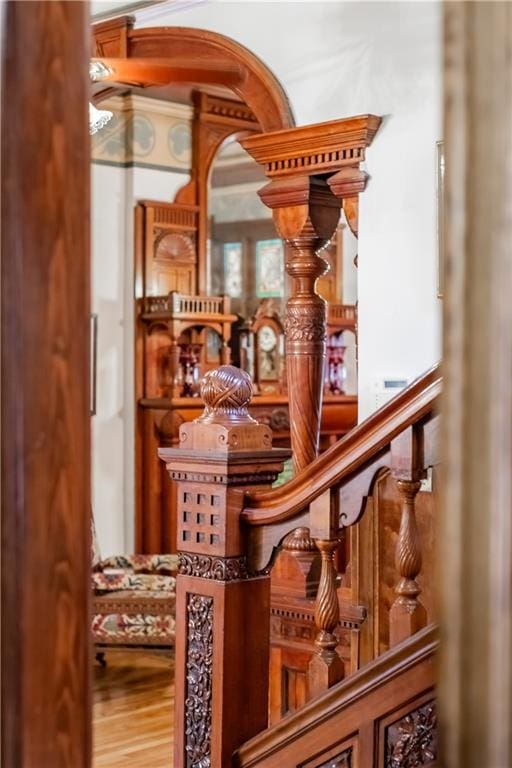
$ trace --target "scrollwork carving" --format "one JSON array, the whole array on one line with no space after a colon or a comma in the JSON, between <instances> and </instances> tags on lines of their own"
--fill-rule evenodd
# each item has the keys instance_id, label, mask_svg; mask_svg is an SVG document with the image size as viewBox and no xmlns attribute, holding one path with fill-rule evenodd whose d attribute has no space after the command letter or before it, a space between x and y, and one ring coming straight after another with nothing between
<instances>
[{"instance_id":1,"label":"scrollwork carving","mask_svg":"<svg viewBox=\"0 0 512 768\"><path fill-rule=\"evenodd\" d=\"M185 720L185 750L186 768L210 768L211 764L212 687L213 644L213 597L189 594L187 600L187 625L188 629L187 642Z\"/></svg>"},{"instance_id":2,"label":"scrollwork carving","mask_svg":"<svg viewBox=\"0 0 512 768\"><path fill-rule=\"evenodd\" d=\"M285 324L285 332L287 341L298 341L321 342L325 341L326 337L325 312L325 307L319 304L318 306L310 307L298 307L288 306Z\"/></svg>"},{"instance_id":3,"label":"scrollwork carving","mask_svg":"<svg viewBox=\"0 0 512 768\"><path fill-rule=\"evenodd\" d=\"M178 572L182 575L191 576L220 581L231 581L244 579L248 578L248 574L246 560L245 556L235 557L223 557L203 555L198 555L185 552L180 552L178 562Z\"/></svg>"},{"instance_id":4,"label":"scrollwork carving","mask_svg":"<svg viewBox=\"0 0 512 768\"><path fill-rule=\"evenodd\" d=\"M435 702L431 701L406 715L388 727L386 734L386 753L385 768L419 768L435 762L437 758L437 722Z\"/></svg>"}]
</instances>

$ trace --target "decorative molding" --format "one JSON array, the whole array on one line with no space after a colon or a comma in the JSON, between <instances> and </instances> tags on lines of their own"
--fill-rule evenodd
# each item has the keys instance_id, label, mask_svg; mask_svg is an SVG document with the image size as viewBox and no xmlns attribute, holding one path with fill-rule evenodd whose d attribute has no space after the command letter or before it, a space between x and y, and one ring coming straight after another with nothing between
<instances>
[{"instance_id":1,"label":"decorative molding","mask_svg":"<svg viewBox=\"0 0 512 768\"><path fill-rule=\"evenodd\" d=\"M178 572L180 575L191 576L225 582L245 579L249 577L245 556L233 557L225 557L193 554L186 552L179 552L178 557Z\"/></svg>"},{"instance_id":2,"label":"decorative molding","mask_svg":"<svg viewBox=\"0 0 512 768\"><path fill-rule=\"evenodd\" d=\"M285 326L286 342L304 341L311 342L324 342L326 339L326 327L325 322L326 316L325 309L325 305L318 303L317 305L297 306L292 306L288 305L286 313Z\"/></svg>"},{"instance_id":3,"label":"decorative molding","mask_svg":"<svg viewBox=\"0 0 512 768\"><path fill-rule=\"evenodd\" d=\"M279 616L273 615L278 612L272 609L271 622L271 636L274 641L278 638L283 638L287 640L293 640L308 643L309 646L314 641L316 633L314 624L311 617L305 617L302 619L308 621L308 625L304 626L296 623L297 619L292 619L288 621ZM297 618L301 619L302 615Z\"/></svg>"},{"instance_id":4,"label":"decorative molding","mask_svg":"<svg viewBox=\"0 0 512 768\"><path fill-rule=\"evenodd\" d=\"M171 479L178 481L213 483L223 485L233 486L242 485L268 485L274 483L279 474L279 471L256 474L246 474L234 476L229 476L221 474L204 473L174 470L170 470Z\"/></svg>"},{"instance_id":5,"label":"decorative molding","mask_svg":"<svg viewBox=\"0 0 512 768\"><path fill-rule=\"evenodd\" d=\"M186 674L185 719L184 727L185 733L185 768L209 768L211 755L213 656L213 625L214 599L205 595L187 594L187 651Z\"/></svg>"},{"instance_id":6,"label":"decorative molding","mask_svg":"<svg viewBox=\"0 0 512 768\"><path fill-rule=\"evenodd\" d=\"M203 111L205 115L232 119L250 123L251 127L258 126L258 121L253 112L247 104L223 98L216 98L206 94L203 103Z\"/></svg>"},{"instance_id":7,"label":"decorative molding","mask_svg":"<svg viewBox=\"0 0 512 768\"><path fill-rule=\"evenodd\" d=\"M301 174L309 175L327 172L332 173L348 165L354 166L364 161L366 147L370 145L381 122L381 118L373 115L363 115L354 117L317 124L312 126L304 126L249 137L241 141L242 146L252 155L257 162L264 166L266 175L270 178Z\"/></svg>"},{"instance_id":8,"label":"decorative molding","mask_svg":"<svg viewBox=\"0 0 512 768\"><path fill-rule=\"evenodd\" d=\"M169 102L128 95L124 97L116 96L101 102L101 106L113 112L113 117L106 128L92 137L91 147L93 162L123 167L144 167L171 172L190 173L192 157L192 110Z\"/></svg>"},{"instance_id":9,"label":"decorative molding","mask_svg":"<svg viewBox=\"0 0 512 768\"><path fill-rule=\"evenodd\" d=\"M165 203L150 201L142 201L141 204L152 208L153 220L154 226L167 227L172 227L173 230L180 229L190 233L197 231L198 213L198 207L181 205L176 203Z\"/></svg>"},{"instance_id":10,"label":"decorative molding","mask_svg":"<svg viewBox=\"0 0 512 768\"><path fill-rule=\"evenodd\" d=\"M101 101L101 108L117 112L128 112L137 110L146 113L165 115L169 117L191 122L193 118L194 111L192 106L165 100L156 99L129 93L123 96L119 95L111 96Z\"/></svg>"},{"instance_id":11,"label":"decorative molding","mask_svg":"<svg viewBox=\"0 0 512 768\"><path fill-rule=\"evenodd\" d=\"M391 725L386 728L386 747L385 768L418 768L435 762L437 758L437 721L435 701L431 701L412 711Z\"/></svg>"},{"instance_id":12,"label":"decorative molding","mask_svg":"<svg viewBox=\"0 0 512 768\"><path fill-rule=\"evenodd\" d=\"M318 765L317 768L352 768L352 757L353 751L351 746L339 754L335 756L330 758L325 762Z\"/></svg>"}]
</instances>

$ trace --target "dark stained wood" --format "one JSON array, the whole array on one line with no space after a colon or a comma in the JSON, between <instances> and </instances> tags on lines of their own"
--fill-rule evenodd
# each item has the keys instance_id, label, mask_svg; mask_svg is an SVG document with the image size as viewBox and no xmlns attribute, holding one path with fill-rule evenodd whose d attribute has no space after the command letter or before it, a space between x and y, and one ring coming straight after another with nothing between
<instances>
[{"instance_id":1,"label":"dark stained wood","mask_svg":"<svg viewBox=\"0 0 512 768\"><path fill-rule=\"evenodd\" d=\"M359 168L382 120L370 114L326 123L259 134L242 140L241 144L252 157L263 166L270 183L261 190L260 197L272 211L277 231L290 248L285 268L292 279L292 288L286 311L286 366L288 379L296 384L290 390L291 435L295 469L300 471L313 461L318 452L319 431L326 349L326 302L316 291L316 282L327 270L327 265L319 252L332 237L339 223L340 211L345 196L353 197L365 188L366 176Z\"/></svg>"},{"instance_id":2,"label":"dark stained wood","mask_svg":"<svg viewBox=\"0 0 512 768\"><path fill-rule=\"evenodd\" d=\"M435 697L435 655L438 645L436 627L429 627L398 646L269 729L242 746L234 755L234 765L238 768L299 768L320 768L331 765L334 758L347 750L352 750L352 764L358 768L387 768L391 766L434 765L436 757L436 730L435 711L424 712L424 706L431 707ZM416 762L398 758L397 735L395 728L402 737L404 731L409 734L410 759ZM427 746L434 752L433 759L426 758ZM396 762L391 762L390 753L396 754Z\"/></svg>"},{"instance_id":3,"label":"dark stained wood","mask_svg":"<svg viewBox=\"0 0 512 768\"><path fill-rule=\"evenodd\" d=\"M90 559L89 272L89 172L88 99L89 3L53 2L9 2L3 8L2 174L1 351L2 381L1 419L2 487L2 764L9 768L87 768L90 764Z\"/></svg>"},{"instance_id":4,"label":"dark stained wood","mask_svg":"<svg viewBox=\"0 0 512 768\"><path fill-rule=\"evenodd\" d=\"M176 660L175 765L229 765L232 752L244 741L267 726L270 602L270 579L268 575L248 572L244 538L239 517L245 488L250 485L270 485L281 470L288 451L271 448L271 432L267 426L257 424L247 412L252 387L248 374L229 365L206 373L201 386L205 410L200 420L182 425L180 432L180 448L161 449L159 453L177 486L177 499L179 564L177 582L177 599Z\"/></svg>"}]
</instances>

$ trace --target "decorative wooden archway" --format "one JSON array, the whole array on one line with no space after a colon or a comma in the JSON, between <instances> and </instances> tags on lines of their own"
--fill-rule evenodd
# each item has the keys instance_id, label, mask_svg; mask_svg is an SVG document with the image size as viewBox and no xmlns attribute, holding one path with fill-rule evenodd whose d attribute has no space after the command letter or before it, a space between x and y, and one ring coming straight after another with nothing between
<instances>
[{"instance_id":1,"label":"decorative wooden archway","mask_svg":"<svg viewBox=\"0 0 512 768\"><path fill-rule=\"evenodd\" d=\"M153 293L163 293L175 289L182 293L206 294L208 282L208 195L210 170L220 147L229 138L238 139L258 133L293 127L294 119L285 91L275 76L257 56L233 40L214 32L181 27L134 29L132 17L123 17L93 26L93 54L112 70L109 80L95 96L97 103L116 91L114 84L152 90L152 94L172 99L176 88L180 89L179 98L185 97L193 104L192 159L191 178L168 204L141 203L136 210L136 298L142 303L150 299ZM136 434L136 546L138 551L158 551L175 547L172 536L168 532L168 505L164 489L169 482L156 455L156 447L162 440L159 427L162 415L165 422L169 405L162 402L155 410L146 404L153 400L148 361L158 340L146 338L144 323L140 325L135 346L135 363L137 427ZM179 236L183 242L192 243L196 258L189 265L193 272L187 286L163 286L153 278L160 265L156 244L163 231ZM144 492L149 474L154 479L151 495ZM182 253L184 262L190 255Z\"/></svg>"},{"instance_id":2,"label":"decorative wooden archway","mask_svg":"<svg viewBox=\"0 0 512 768\"><path fill-rule=\"evenodd\" d=\"M294 119L285 91L271 71L257 56L240 44L218 33L185 27L169 27L133 29L133 17L124 17L93 26L94 42L93 55L99 57L114 70L111 80L128 84L145 86L178 83L201 85L223 86L228 89L253 112L262 130L267 131L293 127Z\"/></svg>"}]
</instances>

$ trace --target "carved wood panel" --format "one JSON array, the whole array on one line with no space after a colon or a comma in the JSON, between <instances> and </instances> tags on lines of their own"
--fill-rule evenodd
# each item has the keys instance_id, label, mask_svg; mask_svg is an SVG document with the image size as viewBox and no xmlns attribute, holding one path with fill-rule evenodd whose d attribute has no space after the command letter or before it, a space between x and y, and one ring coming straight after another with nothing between
<instances>
[{"instance_id":1,"label":"carved wood panel","mask_svg":"<svg viewBox=\"0 0 512 768\"><path fill-rule=\"evenodd\" d=\"M393 723L387 726L385 742L385 768L417 768L430 765L436 761L437 755L437 721L435 701L432 700L409 712Z\"/></svg>"},{"instance_id":2,"label":"carved wood panel","mask_svg":"<svg viewBox=\"0 0 512 768\"><path fill-rule=\"evenodd\" d=\"M196 768L210 765L211 745L212 710L213 627L214 598L203 595L188 594L187 599L187 623L188 627L186 673L187 686L185 704L185 738L186 768Z\"/></svg>"},{"instance_id":3,"label":"carved wood panel","mask_svg":"<svg viewBox=\"0 0 512 768\"><path fill-rule=\"evenodd\" d=\"M368 620L362 627L362 664L385 652L389 647L389 613L396 596L395 590L398 579L395 556L401 517L400 495L395 481L386 470L377 478L364 516L358 526L358 570L359 588L361 599L368 609ZM426 610L429 623L436 621L437 614L434 593L435 580L436 524L435 514L436 502L435 493L437 473L433 471L433 492L420 491L416 498L416 512L423 562L418 581L421 591L419 598Z\"/></svg>"}]
</instances>

